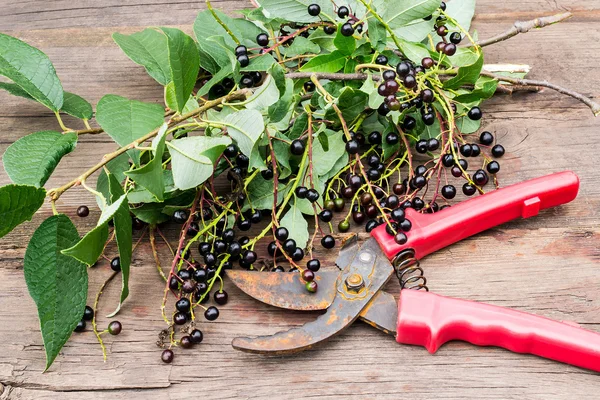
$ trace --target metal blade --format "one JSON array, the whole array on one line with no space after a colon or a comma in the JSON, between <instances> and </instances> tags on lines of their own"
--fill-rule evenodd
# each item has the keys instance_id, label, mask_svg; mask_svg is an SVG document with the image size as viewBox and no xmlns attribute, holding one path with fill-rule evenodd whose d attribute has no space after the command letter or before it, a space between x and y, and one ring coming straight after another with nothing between
<instances>
[{"instance_id":1,"label":"metal blade","mask_svg":"<svg viewBox=\"0 0 600 400\"><path fill-rule=\"evenodd\" d=\"M398 306L394 297L389 293L381 290L363 310L360 315L360 319L364 322L388 334L395 336L397 330Z\"/></svg>"},{"instance_id":2,"label":"metal blade","mask_svg":"<svg viewBox=\"0 0 600 400\"><path fill-rule=\"evenodd\" d=\"M255 338L235 338L232 343L234 348L247 352L273 354L286 354L300 351L311 347L340 332L353 322L381 289L393 274L393 268L389 261L381 251L377 242L371 238L366 241L342 273L337 282L337 295L325 314L319 316L316 320L295 328L269 336L263 336ZM377 316L372 318L377 321Z\"/></svg>"},{"instance_id":3,"label":"metal blade","mask_svg":"<svg viewBox=\"0 0 600 400\"><path fill-rule=\"evenodd\" d=\"M317 293L311 293L307 291L299 273L295 272L268 272L227 270L226 274L237 287L250 296L260 301L270 305L285 309L310 311L327 309L332 303L336 294L336 282L341 272L335 269L321 270L315 276L318 286Z\"/></svg>"}]
</instances>

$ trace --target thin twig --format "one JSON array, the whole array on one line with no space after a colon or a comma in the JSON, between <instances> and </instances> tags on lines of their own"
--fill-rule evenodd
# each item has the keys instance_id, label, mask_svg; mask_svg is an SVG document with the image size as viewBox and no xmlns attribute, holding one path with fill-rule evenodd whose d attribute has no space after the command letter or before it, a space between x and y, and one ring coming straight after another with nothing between
<instances>
[{"instance_id":1,"label":"thin twig","mask_svg":"<svg viewBox=\"0 0 600 400\"><path fill-rule=\"evenodd\" d=\"M493 74L482 70L481 75L496 79L501 82L505 82L521 86L530 86L545 87L556 91L562 94L575 98L588 106L596 117L600 114L600 105L593 100L579 93L551 83L546 81L542 81L518 78L514 78Z\"/></svg>"},{"instance_id":2,"label":"thin twig","mask_svg":"<svg viewBox=\"0 0 600 400\"><path fill-rule=\"evenodd\" d=\"M330 80L365 80L368 78L368 74L356 73L329 73L307 72L295 72L286 74L286 78L293 79L310 79L314 75L319 80L323 79ZM372 79L376 81L380 80L380 77L376 75L372 75Z\"/></svg>"},{"instance_id":3,"label":"thin twig","mask_svg":"<svg viewBox=\"0 0 600 400\"><path fill-rule=\"evenodd\" d=\"M151 226L150 228L149 239L152 251L153 256L159 273L166 282L167 278L162 270L162 268L158 254L156 246L155 235L155 226Z\"/></svg>"},{"instance_id":4,"label":"thin twig","mask_svg":"<svg viewBox=\"0 0 600 400\"><path fill-rule=\"evenodd\" d=\"M160 127L127 145L118 149L114 152L105 155L101 161L70 182L58 188L50 190L48 193L49 198L55 201L67 190L74 186L79 185L95 172L101 168L113 159L131 149L152 138L158 134ZM213 108L223 103L247 98L245 96L251 92L247 89L242 89L214 100L208 101L198 108L185 114L173 118L168 122L168 126L171 127L211 108Z\"/></svg>"},{"instance_id":5,"label":"thin twig","mask_svg":"<svg viewBox=\"0 0 600 400\"><path fill-rule=\"evenodd\" d=\"M536 18L532 20L524 21L516 21L512 27L506 31L493 37L475 42L478 46L482 47L494 44L508 39L522 33L526 33L535 28L542 28L562 21L572 17L571 11L549 16Z\"/></svg>"},{"instance_id":6,"label":"thin twig","mask_svg":"<svg viewBox=\"0 0 600 400\"><path fill-rule=\"evenodd\" d=\"M120 272L116 271L112 273L102 285L96 295L93 308L94 312L92 320L92 325L93 331L97 338L102 350L104 363L107 358L106 349L104 343L97 329L96 318L98 311L98 306L100 298L104 290L110 281L111 282Z\"/></svg>"}]
</instances>

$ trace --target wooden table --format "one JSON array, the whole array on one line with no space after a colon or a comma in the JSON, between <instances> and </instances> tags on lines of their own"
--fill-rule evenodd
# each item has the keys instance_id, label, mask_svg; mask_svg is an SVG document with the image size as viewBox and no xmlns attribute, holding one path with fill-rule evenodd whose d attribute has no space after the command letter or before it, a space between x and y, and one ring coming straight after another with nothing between
<instances>
[{"instance_id":1,"label":"wooden table","mask_svg":"<svg viewBox=\"0 0 600 400\"><path fill-rule=\"evenodd\" d=\"M0 241L0 399L61 399L268 398L295 399L303 397L336 398L486 399L490 398L553 399L595 397L600 389L599 374L494 348L479 348L463 343L447 344L433 357L421 348L397 345L391 337L358 322L323 346L292 357L262 357L234 351L229 344L236 335L267 334L312 320L314 315L283 311L257 303L226 284L231 297L217 322L202 324L206 340L194 350L177 350L173 365L162 364L156 343L158 331L164 327L159 310L163 286L153 264L147 241L135 251L130 296L118 318L125 328L120 336L107 338L109 357L105 364L92 331L73 335L48 373L43 373L44 353L33 301L28 296L23 276L22 261L28 239L38 224L52 212L46 205L34 219ZM584 105L549 91L538 94L500 96L485 104L485 127L495 132L507 149L500 178L503 185L566 169L572 169L582 178L580 196L571 204L544 212L539 218L511 223L464 241L428 257L424 262L431 289L437 293L493 303L558 319L575 321L592 330L600 331L600 243L599 124ZM107 93L161 103L162 89L118 49L109 36L113 32L131 33L149 25L172 25L189 31L201 2L182 0L56 0L48 1L2 0L0 6L0 30L41 48L53 60L66 90L78 93L94 103ZM504 31L515 21L570 9L575 16L567 22L524 35L486 49L486 63L510 62L531 64L534 78L544 78L590 95L600 95L600 28L600 0L479 0L474 25L482 38ZM30 132L58 128L53 115L44 107L0 93L0 150ZM116 146L104 135L82 137L75 152L63 160L47 188L66 182ZM95 205L92 197L82 189L67 192L58 203L59 210L73 217L82 233L93 225L99 212L93 207L92 217L80 220L74 213L79 204ZM107 261L90 271L90 301L110 272ZM108 288L101 305L100 326L108 324L105 316L115 305L118 283ZM250 5L242 1L219 1L213 6L229 11ZM7 175L1 171L0 184L9 183ZM397 283L387 289L397 293ZM326 257L332 263L334 251Z\"/></svg>"}]
</instances>

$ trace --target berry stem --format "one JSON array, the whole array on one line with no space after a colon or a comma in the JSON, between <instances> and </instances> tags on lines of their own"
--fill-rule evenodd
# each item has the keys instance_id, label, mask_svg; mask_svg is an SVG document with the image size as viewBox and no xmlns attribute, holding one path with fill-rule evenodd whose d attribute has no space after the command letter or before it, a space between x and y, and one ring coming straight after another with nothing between
<instances>
[{"instance_id":1,"label":"berry stem","mask_svg":"<svg viewBox=\"0 0 600 400\"><path fill-rule=\"evenodd\" d=\"M98 313L98 307L100 298L104 290L110 281L112 281L120 272L113 272L102 285L96 295L93 308L94 312L92 320L92 325L93 331L97 338L102 350L103 358L104 362L106 362L107 358L106 348L103 341L101 337L102 332L98 332L96 321L96 317Z\"/></svg>"}]
</instances>

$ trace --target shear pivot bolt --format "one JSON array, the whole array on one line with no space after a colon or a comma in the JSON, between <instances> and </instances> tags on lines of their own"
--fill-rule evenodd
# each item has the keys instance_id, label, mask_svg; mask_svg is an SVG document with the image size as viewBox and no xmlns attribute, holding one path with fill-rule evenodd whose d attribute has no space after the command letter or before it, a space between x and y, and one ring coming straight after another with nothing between
<instances>
[{"instance_id":1,"label":"shear pivot bolt","mask_svg":"<svg viewBox=\"0 0 600 400\"><path fill-rule=\"evenodd\" d=\"M361 290L364 286L364 281L361 275L357 274L353 274L349 276L346 279L345 283L348 290L352 292L357 292Z\"/></svg>"}]
</instances>

